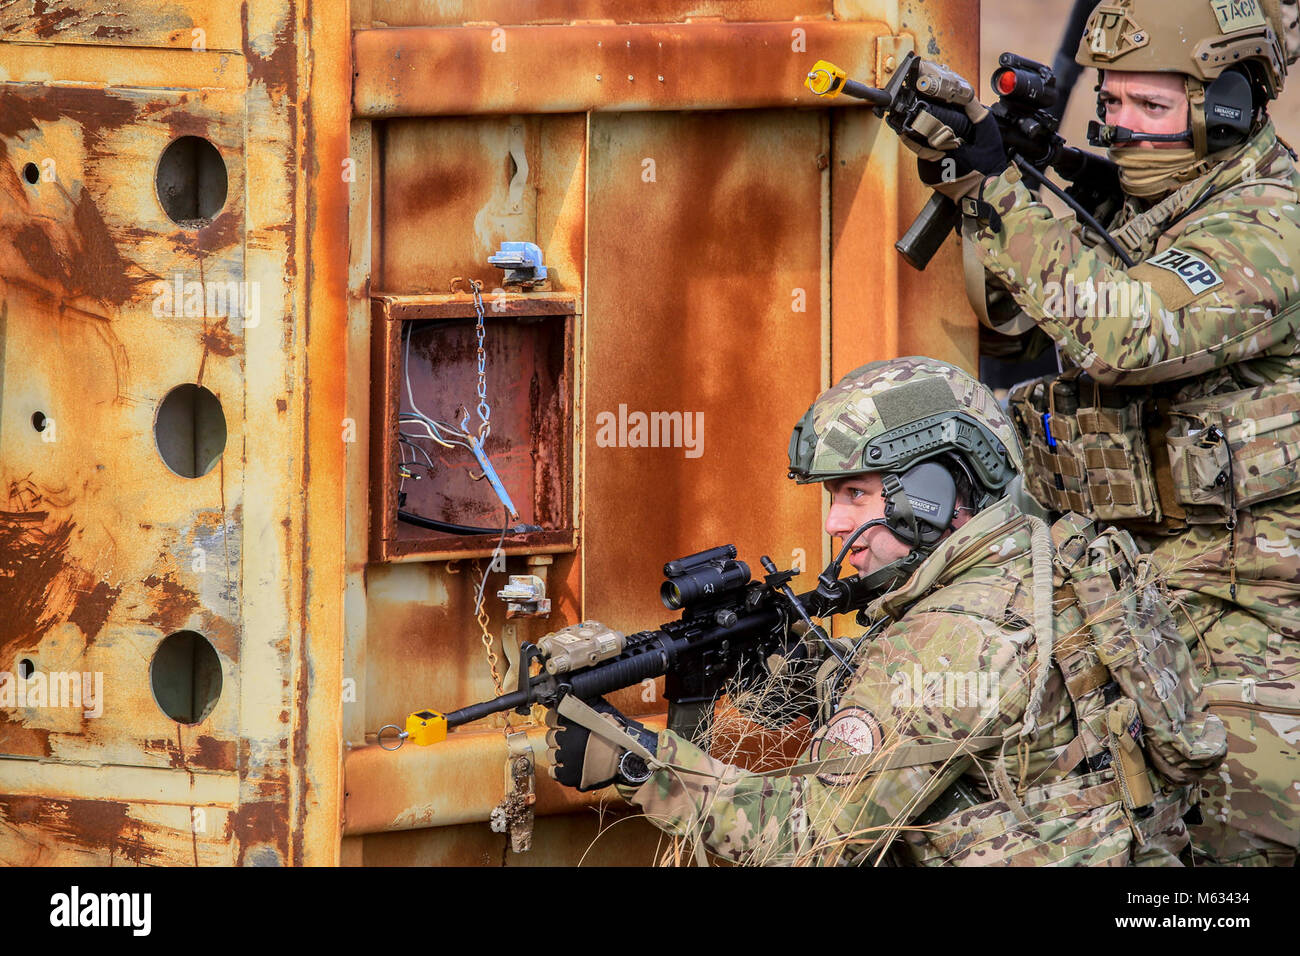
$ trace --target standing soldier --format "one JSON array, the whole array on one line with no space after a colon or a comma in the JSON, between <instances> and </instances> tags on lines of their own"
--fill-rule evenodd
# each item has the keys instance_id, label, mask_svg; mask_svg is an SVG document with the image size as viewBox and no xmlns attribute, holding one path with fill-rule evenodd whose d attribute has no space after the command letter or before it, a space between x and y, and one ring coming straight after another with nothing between
<instances>
[{"instance_id":1,"label":"standing soldier","mask_svg":"<svg viewBox=\"0 0 1300 956\"><path fill-rule=\"evenodd\" d=\"M849 669L832 658L815 685L826 706L803 762L776 774L753 774L717 760L671 730L655 735L601 702L602 716L548 713L551 774L561 782L587 791L613 783L656 824L732 860L750 863L865 863L878 861L895 839L896 860L912 864L1175 865L1188 840L1183 820L1195 782L1226 750L1223 725L1193 706L1198 691L1186 648L1128 536L1116 530L1099 535L1088 520L1070 515L1052 528L1022 513L1008 494L1021 466L1016 436L991 393L960 370L930 359L906 358L863 366L820 397L796 427L790 445L790 476L802 482L824 482L832 497L826 526L876 599L864 615L869 631L854 644Z\"/></svg>"},{"instance_id":2,"label":"standing soldier","mask_svg":"<svg viewBox=\"0 0 1300 956\"><path fill-rule=\"evenodd\" d=\"M991 287L1004 286L1021 313L989 324L1013 334L1035 326L1050 335L1073 368L1058 378L1028 383L1011 394L1012 414L1026 448L1027 486L1045 506L1117 523L1141 535L1180 607L1176 616L1205 676L1209 706L1228 725L1229 757L1205 787L1192 843L1203 863L1293 865L1300 834L1300 336L1300 183L1291 149L1279 140L1266 111L1296 56L1296 6L1283 0L1102 0L1087 22L1076 60L1100 71L1098 115L1089 140L1110 147L1124 193L1096 214L1115 244L1070 218L1058 218L1027 189L1017 165L1007 166L995 122L983 119L972 142L939 161L922 151L921 177L963 201L965 252ZM990 301L979 281L972 303L986 320Z\"/></svg>"}]
</instances>

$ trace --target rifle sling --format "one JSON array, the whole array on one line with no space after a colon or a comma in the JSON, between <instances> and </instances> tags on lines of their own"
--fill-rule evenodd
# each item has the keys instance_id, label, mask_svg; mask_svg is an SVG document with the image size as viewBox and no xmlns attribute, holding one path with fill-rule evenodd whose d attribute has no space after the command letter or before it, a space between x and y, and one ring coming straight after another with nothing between
<instances>
[{"instance_id":1,"label":"rifle sling","mask_svg":"<svg viewBox=\"0 0 1300 956\"><path fill-rule=\"evenodd\" d=\"M600 714L573 694L568 694L560 702L557 709L560 715L578 724L616 748L631 751L652 766L660 765L653 754L634 737L603 718Z\"/></svg>"}]
</instances>

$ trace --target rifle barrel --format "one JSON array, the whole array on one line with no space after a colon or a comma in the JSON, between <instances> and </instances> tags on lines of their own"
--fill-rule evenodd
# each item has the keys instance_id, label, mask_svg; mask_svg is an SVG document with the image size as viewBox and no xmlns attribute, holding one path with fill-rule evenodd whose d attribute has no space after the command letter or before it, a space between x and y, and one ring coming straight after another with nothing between
<instances>
[{"instance_id":1,"label":"rifle barrel","mask_svg":"<svg viewBox=\"0 0 1300 956\"><path fill-rule=\"evenodd\" d=\"M492 700L471 705L446 714L447 728L454 728L492 714L522 706L529 703L529 695L522 691L516 691Z\"/></svg>"},{"instance_id":2,"label":"rifle barrel","mask_svg":"<svg viewBox=\"0 0 1300 956\"><path fill-rule=\"evenodd\" d=\"M852 97L868 101L873 107L888 108L892 102L890 94L881 89L875 88L853 80L846 80L843 87L843 93Z\"/></svg>"}]
</instances>

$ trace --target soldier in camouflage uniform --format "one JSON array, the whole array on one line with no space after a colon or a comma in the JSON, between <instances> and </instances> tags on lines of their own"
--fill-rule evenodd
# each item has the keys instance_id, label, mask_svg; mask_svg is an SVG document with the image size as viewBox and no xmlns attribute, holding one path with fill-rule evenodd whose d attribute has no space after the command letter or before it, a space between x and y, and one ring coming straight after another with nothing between
<instances>
[{"instance_id":1,"label":"soldier in camouflage uniform","mask_svg":"<svg viewBox=\"0 0 1300 956\"><path fill-rule=\"evenodd\" d=\"M826 530L839 538L875 600L859 619L870 628L854 648L852 673L825 671L838 702L797 766L777 773L751 773L723 763L672 730L655 735L600 701L602 717L582 725L550 712L550 773L562 783L588 790L613 783L657 825L728 859L746 863L877 863L892 845L893 862L916 864L1176 865L1187 838L1183 820L1193 788L1175 785L1146 766L1134 703L1117 686L1162 689L1141 706L1147 741L1173 726L1188 745L1172 758L1169 774L1186 780L1222 759L1222 724L1186 707L1195 697L1186 648L1153 589L1140 580L1116 597L1122 562L1093 566L1098 550L1087 521L1073 516L1052 528L1022 513L1008 495L1021 465L1016 436L990 392L958 369L929 359L911 358L870 364L849 374L815 403L794 431L790 451L791 478L825 482L833 497ZM1127 613L1144 624L1154 642L1141 654L1108 628ZM628 750L646 757L638 772L628 771Z\"/></svg>"},{"instance_id":2,"label":"soldier in camouflage uniform","mask_svg":"<svg viewBox=\"0 0 1300 956\"><path fill-rule=\"evenodd\" d=\"M1018 315L997 314L981 286L971 303L993 329L1017 334L1035 326L1054 340L1071 370L1054 382L1029 383L1012 392L1012 412L1026 445L1027 487L1044 506L1119 522L1142 536L1181 609L1177 618L1205 676L1209 706L1228 724L1230 756L1203 790L1202 822L1191 829L1199 860L1217 864L1293 865L1300 836L1300 336L1300 180L1290 148L1279 141L1266 112L1296 54L1295 5L1274 0L1103 0L1089 19L1076 60L1101 71L1099 125L1092 132L1118 165L1123 194L1097 215L1133 264L1072 218L1060 219L1027 188L1019 168L992 160L998 149L956 158L961 180L936 186L965 202L964 253L1013 296ZM934 179L931 150L923 153L922 175Z\"/></svg>"}]
</instances>

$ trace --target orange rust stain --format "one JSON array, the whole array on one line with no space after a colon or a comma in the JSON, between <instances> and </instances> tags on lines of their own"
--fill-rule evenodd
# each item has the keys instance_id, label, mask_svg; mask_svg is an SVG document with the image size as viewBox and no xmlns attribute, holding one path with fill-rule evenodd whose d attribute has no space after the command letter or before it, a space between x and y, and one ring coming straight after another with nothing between
<instances>
[{"instance_id":1,"label":"orange rust stain","mask_svg":"<svg viewBox=\"0 0 1300 956\"><path fill-rule=\"evenodd\" d=\"M74 526L71 520L57 521L46 528L47 511L0 511L0 607L5 610L0 616L0 648L18 649L35 646L42 634L59 620L61 608L51 606L48 597L56 579L64 569L68 545Z\"/></svg>"},{"instance_id":2,"label":"orange rust stain","mask_svg":"<svg viewBox=\"0 0 1300 956\"><path fill-rule=\"evenodd\" d=\"M287 410L287 403L285 399L277 399L276 402L277 411L282 413Z\"/></svg>"},{"instance_id":3,"label":"orange rust stain","mask_svg":"<svg viewBox=\"0 0 1300 956\"><path fill-rule=\"evenodd\" d=\"M4 711L0 711L0 754L34 757L46 757L53 756L49 740L50 731L42 729L29 728L16 721L10 720Z\"/></svg>"},{"instance_id":4,"label":"orange rust stain","mask_svg":"<svg viewBox=\"0 0 1300 956\"><path fill-rule=\"evenodd\" d=\"M83 15L81 10L76 7L63 7L52 10L51 5L41 0L35 0L33 7L33 22L32 27L37 36L43 39L49 39L55 36L64 22L70 20L74 22Z\"/></svg>"},{"instance_id":5,"label":"orange rust stain","mask_svg":"<svg viewBox=\"0 0 1300 956\"><path fill-rule=\"evenodd\" d=\"M51 234L52 226L45 220L30 221L17 230L13 239L14 248L36 275L56 283L67 291L91 296L102 302L120 305L131 297L135 283L130 277L126 261L122 258L103 218L90 193L83 190L74 205L71 248L62 249L62 237Z\"/></svg>"},{"instance_id":6,"label":"orange rust stain","mask_svg":"<svg viewBox=\"0 0 1300 956\"><path fill-rule=\"evenodd\" d=\"M131 35L134 31L128 28L106 25L98 25L93 33L94 37L105 39L120 39Z\"/></svg>"},{"instance_id":7,"label":"orange rust stain","mask_svg":"<svg viewBox=\"0 0 1300 956\"><path fill-rule=\"evenodd\" d=\"M236 865L244 865L248 850L258 844L271 844L280 854L282 860L287 857L289 831L286 804L279 800L248 803L241 806L238 811L229 817L227 839L237 839L239 846Z\"/></svg>"},{"instance_id":8,"label":"orange rust stain","mask_svg":"<svg viewBox=\"0 0 1300 956\"><path fill-rule=\"evenodd\" d=\"M226 320L222 318L214 325L206 325L201 338L204 349L211 354L226 357L234 355L239 346L239 339L229 328Z\"/></svg>"},{"instance_id":9,"label":"orange rust stain","mask_svg":"<svg viewBox=\"0 0 1300 956\"><path fill-rule=\"evenodd\" d=\"M220 532L224 530L227 522L226 516L221 510L212 509L193 513L194 520L193 529L197 531Z\"/></svg>"},{"instance_id":10,"label":"orange rust stain","mask_svg":"<svg viewBox=\"0 0 1300 956\"><path fill-rule=\"evenodd\" d=\"M208 735L201 735L195 741L193 746L183 746L175 740L165 739L150 739L145 742L145 750L168 755L170 767L180 769L197 769L231 771L236 771L238 746L236 740L220 740Z\"/></svg>"},{"instance_id":11,"label":"orange rust stain","mask_svg":"<svg viewBox=\"0 0 1300 956\"><path fill-rule=\"evenodd\" d=\"M153 752L160 751L168 755L170 768L183 768L187 765L185 755L175 741L167 739L150 739L145 742L145 750Z\"/></svg>"},{"instance_id":12,"label":"orange rust stain","mask_svg":"<svg viewBox=\"0 0 1300 956\"><path fill-rule=\"evenodd\" d=\"M197 752L191 759L191 765L212 770L236 770L237 752L237 743L232 740L218 740L210 736L204 735L196 738Z\"/></svg>"},{"instance_id":13,"label":"orange rust stain","mask_svg":"<svg viewBox=\"0 0 1300 956\"><path fill-rule=\"evenodd\" d=\"M93 640L105 623L121 592L121 587L114 587L103 581L99 581L81 592L81 596L68 616L68 620L78 626L87 638L88 643Z\"/></svg>"},{"instance_id":14,"label":"orange rust stain","mask_svg":"<svg viewBox=\"0 0 1300 956\"><path fill-rule=\"evenodd\" d=\"M190 617L200 606L196 596L192 591L175 581L174 576L169 573L162 578L152 574L144 579L142 583L154 593L150 614L144 620L169 633L184 627Z\"/></svg>"},{"instance_id":15,"label":"orange rust stain","mask_svg":"<svg viewBox=\"0 0 1300 956\"><path fill-rule=\"evenodd\" d=\"M185 233L186 238L193 236L192 242L201 250L210 251L223 249L238 243L242 237L242 217L233 206L236 197L228 195L225 208L208 224L200 227L196 233Z\"/></svg>"},{"instance_id":16,"label":"orange rust stain","mask_svg":"<svg viewBox=\"0 0 1300 956\"><path fill-rule=\"evenodd\" d=\"M15 170L6 168L0 191L0 216L8 227L0 237L0 260L23 262L31 272L64 288L67 292L95 298L102 302L119 305L131 297L137 277L133 279L91 194L83 189L75 200L71 225L29 215L30 192L18 182ZM102 132L122 126L136 117L136 108L131 102L106 91L42 86L39 90L0 90L0 156L8 156L4 137L13 137L46 124L71 121L82 127L85 146L92 160L105 154Z\"/></svg>"},{"instance_id":17,"label":"orange rust stain","mask_svg":"<svg viewBox=\"0 0 1300 956\"><path fill-rule=\"evenodd\" d=\"M276 106L282 105L278 102L280 95L288 95L291 118L296 114L297 66L297 45L293 42L297 15L297 3L290 0L284 4L286 15L280 31L275 34L269 54L263 55L248 42L249 32L247 5L241 5L241 18L242 34L245 38L243 49L246 60L250 83L254 81L264 83L272 94Z\"/></svg>"},{"instance_id":18,"label":"orange rust stain","mask_svg":"<svg viewBox=\"0 0 1300 956\"><path fill-rule=\"evenodd\" d=\"M98 134L102 131L121 127L134 118L137 109L130 101L107 90L81 89L53 86L35 89L0 91L0 137L14 137L27 130L35 130L40 123L70 119L82 126L90 138L98 139ZM0 152L5 148L0 142Z\"/></svg>"},{"instance_id":19,"label":"orange rust stain","mask_svg":"<svg viewBox=\"0 0 1300 956\"><path fill-rule=\"evenodd\" d=\"M16 827L44 829L64 843L95 850L108 850L110 866L118 856L138 865L160 854L159 849L152 845L144 825L129 818L127 805L119 802L86 800L63 800L32 796L0 795L0 820Z\"/></svg>"}]
</instances>

